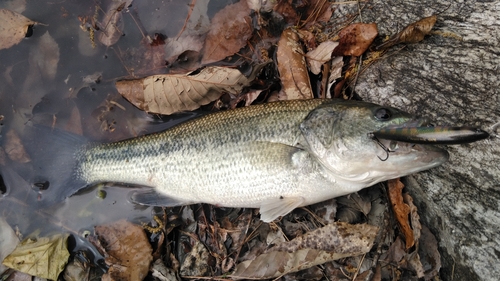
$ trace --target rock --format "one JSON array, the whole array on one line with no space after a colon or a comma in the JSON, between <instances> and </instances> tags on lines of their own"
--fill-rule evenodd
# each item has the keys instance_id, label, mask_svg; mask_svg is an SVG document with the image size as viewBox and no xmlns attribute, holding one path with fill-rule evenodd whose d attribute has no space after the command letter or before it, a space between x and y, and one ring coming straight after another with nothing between
<instances>
[{"instance_id":1,"label":"rock","mask_svg":"<svg viewBox=\"0 0 500 281\"><path fill-rule=\"evenodd\" d=\"M363 22L377 22L380 34L392 35L414 21L438 13L438 19L432 34L419 43L409 45L398 51L402 45L393 47L390 55L370 66L358 79L356 93L364 100L397 107L418 115L431 117L438 124L467 125L482 127L492 133L492 126L500 120L500 1L459 1L455 2L426 0L390 1L374 0L366 5L370 7L362 10ZM500 253L500 142L498 129L496 138L475 143L448 147L451 156L449 162L438 168L407 178L407 188L417 203L421 218L438 238L443 265L441 276L443 280L498 280ZM357 8L339 5L336 14L357 13Z\"/></svg>"}]
</instances>

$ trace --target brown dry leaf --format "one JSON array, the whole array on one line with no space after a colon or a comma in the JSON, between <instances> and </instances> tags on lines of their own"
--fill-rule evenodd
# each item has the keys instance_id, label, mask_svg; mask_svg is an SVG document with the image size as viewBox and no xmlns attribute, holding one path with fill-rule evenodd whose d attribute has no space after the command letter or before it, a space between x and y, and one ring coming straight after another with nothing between
<instances>
[{"instance_id":1,"label":"brown dry leaf","mask_svg":"<svg viewBox=\"0 0 500 281\"><path fill-rule=\"evenodd\" d=\"M3 264L6 266L31 275L53 280L57 280L58 276L64 269L70 255L67 249L67 242L68 234L57 234L50 237L43 237L35 240L29 239L21 242L11 254L4 259Z\"/></svg>"},{"instance_id":2,"label":"brown dry leaf","mask_svg":"<svg viewBox=\"0 0 500 281\"><path fill-rule=\"evenodd\" d=\"M380 50L385 49L397 44L402 43L416 43L423 40L425 36L429 34L435 24L437 20L437 15L426 17L407 26L400 32L392 36L386 41L380 45L376 47L376 50Z\"/></svg>"},{"instance_id":3,"label":"brown dry leaf","mask_svg":"<svg viewBox=\"0 0 500 281\"><path fill-rule=\"evenodd\" d=\"M311 51L306 54L306 59L310 69L312 73L318 75L321 71L321 66L332 58L332 54L333 50L337 47L339 43L328 40L322 43L315 49Z\"/></svg>"},{"instance_id":4,"label":"brown dry leaf","mask_svg":"<svg viewBox=\"0 0 500 281\"><path fill-rule=\"evenodd\" d=\"M408 221L410 212L410 208L407 204L403 202L402 189L404 188L404 184L399 179L388 180L388 187L389 199L391 203L393 211L405 238L406 249L411 248L415 243L413 231Z\"/></svg>"},{"instance_id":5,"label":"brown dry leaf","mask_svg":"<svg viewBox=\"0 0 500 281\"><path fill-rule=\"evenodd\" d=\"M116 82L116 87L119 93L137 107L147 112L162 114L171 114L177 112L194 110L201 106L216 100L225 92L233 94L239 94L243 88L251 83L265 64L255 65L249 77L244 76L239 70L231 68L221 67L207 67L203 69L198 73L194 75L184 74L175 74L155 75L136 80L126 80Z\"/></svg>"},{"instance_id":6,"label":"brown dry leaf","mask_svg":"<svg viewBox=\"0 0 500 281\"><path fill-rule=\"evenodd\" d=\"M180 276L204 276L208 275L211 271L211 266L210 268L209 262L210 254L206 247L198 240L196 240L194 245L193 245L191 250L185 257L184 261L181 265L179 272Z\"/></svg>"},{"instance_id":7,"label":"brown dry leaf","mask_svg":"<svg viewBox=\"0 0 500 281\"><path fill-rule=\"evenodd\" d=\"M345 223L338 222L307 233L288 242L281 243L271 248L264 253L253 260L243 262L237 265L235 270L231 277L236 278L264 279L269 278L274 278L289 273L309 268L313 266L346 257L361 255L368 252L371 248L378 230L378 227L365 224L352 225Z\"/></svg>"},{"instance_id":8,"label":"brown dry leaf","mask_svg":"<svg viewBox=\"0 0 500 281\"><path fill-rule=\"evenodd\" d=\"M420 222L420 219L417 208L413 202L413 198L411 197L409 193L404 193L403 196L404 203L405 203L409 206L410 214L410 224L412 228L413 232L414 240L415 244L420 239L422 226Z\"/></svg>"},{"instance_id":9,"label":"brown dry leaf","mask_svg":"<svg viewBox=\"0 0 500 281\"><path fill-rule=\"evenodd\" d=\"M363 54L367 49L373 41L378 34L377 24L375 23L368 24L360 23L356 23L348 26L339 32L338 36L339 38L339 46L337 46L333 52L333 56L338 56L342 55L347 56L359 56Z\"/></svg>"},{"instance_id":10,"label":"brown dry leaf","mask_svg":"<svg viewBox=\"0 0 500 281\"><path fill-rule=\"evenodd\" d=\"M107 10L103 19L99 24L100 29L99 30L98 40L103 44L108 47L115 44L120 38L123 34L122 30L124 25L122 19L122 10L131 5L132 0L122 1L111 1L110 5L109 5Z\"/></svg>"},{"instance_id":11,"label":"brown dry leaf","mask_svg":"<svg viewBox=\"0 0 500 281\"><path fill-rule=\"evenodd\" d=\"M284 30L278 43L277 58L277 64L283 86L282 90L283 96L281 92L278 98L281 100L308 99L312 99L313 95L305 60L305 56L301 45L299 41L299 37L296 31L290 27Z\"/></svg>"},{"instance_id":12,"label":"brown dry leaf","mask_svg":"<svg viewBox=\"0 0 500 281\"><path fill-rule=\"evenodd\" d=\"M236 53L247 44L247 40L251 37L253 32L252 21L250 17L250 9L248 6L246 1L240 1L240 2L233 4L227 6L216 14L212 20L210 30L206 36L204 53L202 60L202 64L207 64L213 62L219 61Z\"/></svg>"},{"instance_id":13,"label":"brown dry leaf","mask_svg":"<svg viewBox=\"0 0 500 281\"><path fill-rule=\"evenodd\" d=\"M0 50L9 48L19 43L25 37L29 27L37 23L29 19L18 13L5 9L0 9L0 23L1 21L0 30Z\"/></svg>"},{"instance_id":14,"label":"brown dry leaf","mask_svg":"<svg viewBox=\"0 0 500 281\"><path fill-rule=\"evenodd\" d=\"M306 18L303 25L310 26L318 22L327 22L331 17L333 13L329 0L309 0L309 5L305 15Z\"/></svg>"},{"instance_id":15,"label":"brown dry leaf","mask_svg":"<svg viewBox=\"0 0 500 281\"><path fill-rule=\"evenodd\" d=\"M143 280L148 273L150 264L152 260L152 249L147 237L142 227L131 223L125 220L120 221L106 225L96 226L95 231L101 244L106 251L105 256L105 261L109 268L107 273L103 276L102 280Z\"/></svg>"},{"instance_id":16,"label":"brown dry leaf","mask_svg":"<svg viewBox=\"0 0 500 281\"><path fill-rule=\"evenodd\" d=\"M10 129L6 134L6 140L4 146L5 151L8 157L13 161L19 162L20 163L26 163L31 161L31 160L24 147L17 133L17 132L12 129Z\"/></svg>"}]
</instances>

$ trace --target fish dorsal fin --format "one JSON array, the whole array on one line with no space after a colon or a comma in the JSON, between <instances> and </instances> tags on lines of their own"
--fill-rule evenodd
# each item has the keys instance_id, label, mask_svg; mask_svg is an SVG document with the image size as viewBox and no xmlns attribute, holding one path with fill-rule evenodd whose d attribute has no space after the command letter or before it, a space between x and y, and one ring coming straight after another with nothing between
<instances>
[{"instance_id":1,"label":"fish dorsal fin","mask_svg":"<svg viewBox=\"0 0 500 281\"><path fill-rule=\"evenodd\" d=\"M281 197L277 198L269 199L263 202L262 203L260 208L261 220L265 222L270 222L279 217L287 214L304 203L304 197Z\"/></svg>"},{"instance_id":2,"label":"fish dorsal fin","mask_svg":"<svg viewBox=\"0 0 500 281\"><path fill-rule=\"evenodd\" d=\"M332 107L320 107L308 113L309 114L300 125L300 129L306 140L309 146L310 150L320 157L324 155L329 147L332 145L335 135L334 127L336 122L340 122L340 116Z\"/></svg>"},{"instance_id":3,"label":"fish dorsal fin","mask_svg":"<svg viewBox=\"0 0 500 281\"><path fill-rule=\"evenodd\" d=\"M172 198L160 193L155 190L151 188L144 189L131 191L129 194L129 200L133 203L141 205L154 206L161 206L170 207L188 205L194 202L186 202Z\"/></svg>"}]
</instances>

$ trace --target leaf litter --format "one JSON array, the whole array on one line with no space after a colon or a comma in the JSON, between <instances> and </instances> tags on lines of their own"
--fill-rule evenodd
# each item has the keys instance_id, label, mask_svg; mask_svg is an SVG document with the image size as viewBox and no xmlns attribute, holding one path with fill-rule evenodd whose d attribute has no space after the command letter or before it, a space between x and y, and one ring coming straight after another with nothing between
<instances>
[{"instance_id":1,"label":"leaf litter","mask_svg":"<svg viewBox=\"0 0 500 281\"><path fill-rule=\"evenodd\" d=\"M354 194L296 210L277 221L267 224L260 221L254 209L219 209L204 205L187 206L162 210L160 223L153 227L143 227L124 221L96 226L97 245L104 255L109 269L103 280L140 280L148 275L155 280L179 280L183 278L231 278L299 280L319 280L329 275L330 280L396 279L402 275L431 279L438 275L441 264L435 236L419 221L418 211L409 194L401 194L400 182L390 183L389 199L382 185ZM208 1L192 1L183 27L175 37L163 38L157 30L144 31L142 39L134 46L122 49L120 39L124 33L123 16L132 1L105 1L106 11L96 9L103 18L95 24L99 42L107 47L113 46L132 80L121 80L115 83L119 93L137 107L149 113L167 114L203 108L231 108L278 99L294 99L332 96L330 89L346 89L348 76L357 71L352 62L365 53L378 34L376 24L355 23L345 26L329 26L332 9L327 0L308 1L265 1L265 7L254 1L240 1L219 11L208 25ZM52 81L58 73L59 47L48 31L40 39L38 47L30 56L30 64L40 68L25 85L25 94L44 81ZM431 18L401 32L394 42L413 42L428 33L433 24ZM90 279L89 260L78 261L73 259L67 267L66 280ZM80 91L93 88L102 75L101 70L86 78L69 96L74 99ZM105 116L110 110L101 110L101 104L92 118L104 125L108 132L119 135L114 129L114 121ZM13 140L7 156L18 162L29 161L23 155L21 147L9 131L7 137ZM56 120L53 125L75 127L82 133L81 120L78 126ZM245 74L240 70L245 63L253 66ZM138 28L146 18L135 18ZM392 197L397 198L397 208L392 209ZM84 119L73 110L72 119ZM275 62L264 64L276 56ZM342 30L333 33L326 29ZM108 101L104 107L111 107Z\"/></svg>"}]
</instances>

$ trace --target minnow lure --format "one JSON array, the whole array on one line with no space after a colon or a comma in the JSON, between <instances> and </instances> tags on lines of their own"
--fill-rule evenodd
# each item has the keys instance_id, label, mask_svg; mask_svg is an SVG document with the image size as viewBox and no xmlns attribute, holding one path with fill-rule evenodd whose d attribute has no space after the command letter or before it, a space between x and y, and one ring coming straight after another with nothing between
<instances>
[{"instance_id":1,"label":"minnow lure","mask_svg":"<svg viewBox=\"0 0 500 281\"><path fill-rule=\"evenodd\" d=\"M489 134L485 131L478 128L463 126L465 127L434 126L436 127L397 127L385 128L371 133L370 136L374 138L391 140L411 143L420 144L460 144L478 141L489 137Z\"/></svg>"}]
</instances>

